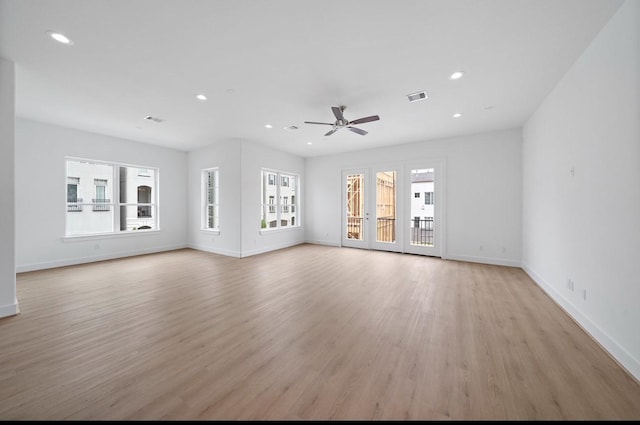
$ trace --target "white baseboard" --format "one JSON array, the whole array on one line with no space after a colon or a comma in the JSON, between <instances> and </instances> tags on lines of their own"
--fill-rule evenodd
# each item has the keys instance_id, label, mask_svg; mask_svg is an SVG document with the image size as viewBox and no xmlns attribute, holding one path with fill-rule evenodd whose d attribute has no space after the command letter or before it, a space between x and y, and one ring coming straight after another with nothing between
<instances>
[{"instance_id":1,"label":"white baseboard","mask_svg":"<svg viewBox=\"0 0 640 425\"><path fill-rule=\"evenodd\" d=\"M12 304L1 306L0 307L0 318L11 316L13 316L19 314L19 306L17 301Z\"/></svg>"},{"instance_id":2,"label":"white baseboard","mask_svg":"<svg viewBox=\"0 0 640 425\"><path fill-rule=\"evenodd\" d=\"M486 264L503 266L516 267L521 267L521 262L516 260L503 259L499 258L481 257L470 256L451 254L447 254L446 259L449 260L453 260L470 262Z\"/></svg>"},{"instance_id":3,"label":"white baseboard","mask_svg":"<svg viewBox=\"0 0 640 425\"><path fill-rule=\"evenodd\" d=\"M38 270L67 266L87 263L127 257L161 252L187 248L188 244L180 244L171 246L157 247L146 249L127 251L123 251L100 255L94 256L81 257L37 263L18 265L16 265L16 273L19 273Z\"/></svg>"},{"instance_id":4,"label":"white baseboard","mask_svg":"<svg viewBox=\"0 0 640 425\"><path fill-rule=\"evenodd\" d=\"M294 242L288 242L283 244L271 245L267 247L244 251L240 254L242 258L251 256L265 253L298 245L305 243L304 241L296 241Z\"/></svg>"},{"instance_id":5,"label":"white baseboard","mask_svg":"<svg viewBox=\"0 0 640 425\"><path fill-rule=\"evenodd\" d=\"M240 252L231 250L224 249L220 249L215 247L206 246L199 244L191 244L190 242L189 247L190 248L197 250L216 254L233 257L237 258L241 258Z\"/></svg>"},{"instance_id":6,"label":"white baseboard","mask_svg":"<svg viewBox=\"0 0 640 425\"><path fill-rule=\"evenodd\" d=\"M335 247L339 247L341 246L339 242L330 241L314 240L306 240L305 243L320 245L330 246Z\"/></svg>"},{"instance_id":7,"label":"white baseboard","mask_svg":"<svg viewBox=\"0 0 640 425\"><path fill-rule=\"evenodd\" d=\"M544 278L534 271L528 265L523 263L521 267L538 286L546 293L589 335L614 359L618 362L620 366L640 382L640 361L634 357L601 329L578 309L577 307L546 282Z\"/></svg>"}]
</instances>

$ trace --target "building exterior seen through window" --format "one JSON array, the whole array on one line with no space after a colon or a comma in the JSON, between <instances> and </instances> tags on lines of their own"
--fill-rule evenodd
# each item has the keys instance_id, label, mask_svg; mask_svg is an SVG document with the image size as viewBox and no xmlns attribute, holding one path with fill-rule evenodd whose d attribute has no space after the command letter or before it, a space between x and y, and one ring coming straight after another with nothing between
<instances>
[{"instance_id":1,"label":"building exterior seen through window","mask_svg":"<svg viewBox=\"0 0 640 425\"><path fill-rule=\"evenodd\" d=\"M158 229L157 204L157 187L158 169L89 160L67 158L66 163L67 168L66 185L66 236L76 236L115 233L131 231Z\"/></svg>"},{"instance_id":2,"label":"building exterior seen through window","mask_svg":"<svg viewBox=\"0 0 640 425\"><path fill-rule=\"evenodd\" d=\"M211 169L202 170L203 205L203 229L208 230L219 230L219 212L220 208L219 201L219 171L216 167Z\"/></svg>"},{"instance_id":3,"label":"building exterior seen through window","mask_svg":"<svg viewBox=\"0 0 640 425\"><path fill-rule=\"evenodd\" d=\"M299 184L297 174L267 170L263 169L261 183L262 204L261 219L261 229L273 229L299 226L299 207L297 203L299 198L298 191Z\"/></svg>"}]
</instances>

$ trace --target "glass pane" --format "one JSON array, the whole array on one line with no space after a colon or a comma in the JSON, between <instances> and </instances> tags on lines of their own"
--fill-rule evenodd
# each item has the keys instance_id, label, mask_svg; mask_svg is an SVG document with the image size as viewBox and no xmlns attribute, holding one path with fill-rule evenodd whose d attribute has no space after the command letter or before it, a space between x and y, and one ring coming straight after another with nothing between
<instances>
[{"instance_id":1,"label":"glass pane","mask_svg":"<svg viewBox=\"0 0 640 425\"><path fill-rule=\"evenodd\" d=\"M156 170L136 167L127 167L119 166L120 192L120 203L135 204L155 204L156 192ZM120 230L123 231L157 229L157 225L156 220L155 205L120 205Z\"/></svg>"},{"instance_id":2,"label":"glass pane","mask_svg":"<svg viewBox=\"0 0 640 425\"><path fill-rule=\"evenodd\" d=\"M376 173L376 215L377 233L376 240L379 242L395 242L396 228L396 171L385 171Z\"/></svg>"},{"instance_id":3,"label":"glass pane","mask_svg":"<svg viewBox=\"0 0 640 425\"><path fill-rule=\"evenodd\" d=\"M262 211L261 228L267 228L276 227L277 223L276 198L277 193L276 176L275 174L263 171L262 198L262 202L263 206Z\"/></svg>"},{"instance_id":4,"label":"glass pane","mask_svg":"<svg viewBox=\"0 0 640 425\"><path fill-rule=\"evenodd\" d=\"M295 213L291 207L291 200L295 199L296 191L296 175L281 174L280 201L281 214L280 217L280 227L287 227L292 226L292 219L295 224Z\"/></svg>"},{"instance_id":5,"label":"glass pane","mask_svg":"<svg viewBox=\"0 0 640 425\"><path fill-rule=\"evenodd\" d=\"M102 185L100 190L110 194L113 189L113 166L93 163L88 161L67 160L67 197L66 220L66 234L70 236L113 232L114 209L111 200L103 199L101 203L96 203L96 189L95 182L100 181Z\"/></svg>"},{"instance_id":6,"label":"glass pane","mask_svg":"<svg viewBox=\"0 0 640 425\"><path fill-rule=\"evenodd\" d=\"M364 240L364 174L354 174L352 175L347 175L346 182L346 196L347 216L345 234L346 239L359 240Z\"/></svg>"},{"instance_id":7,"label":"glass pane","mask_svg":"<svg viewBox=\"0 0 640 425\"><path fill-rule=\"evenodd\" d=\"M411 191L419 196L412 199L410 215L410 223L411 245L422 246L434 246L434 208L435 204L434 181L434 169L415 169L411 171Z\"/></svg>"}]
</instances>

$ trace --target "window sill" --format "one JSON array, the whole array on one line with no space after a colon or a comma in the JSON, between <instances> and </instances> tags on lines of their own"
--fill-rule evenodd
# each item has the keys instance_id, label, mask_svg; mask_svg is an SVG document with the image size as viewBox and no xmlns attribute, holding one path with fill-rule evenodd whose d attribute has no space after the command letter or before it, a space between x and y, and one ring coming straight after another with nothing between
<instances>
[{"instance_id":1,"label":"window sill","mask_svg":"<svg viewBox=\"0 0 640 425\"><path fill-rule=\"evenodd\" d=\"M220 235L220 229L200 229L200 232L206 234Z\"/></svg>"},{"instance_id":2,"label":"window sill","mask_svg":"<svg viewBox=\"0 0 640 425\"><path fill-rule=\"evenodd\" d=\"M69 236L65 236L61 239L65 242L73 242L87 240L105 239L114 238L129 237L133 236L136 237L140 235L152 235L157 234L162 231L158 229L159 230L154 230L130 231L115 233L106 233L85 235Z\"/></svg>"},{"instance_id":3,"label":"window sill","mask_svg":"<svg viewBox=\"0 0 640 425\"><path fill-rule=\"evenodd\" d=\"M297 230L302 230L302 226L291 226L287 227L273 228L268 228L260 229L259 232L261 235L265 234L276 233L292 231Z\"/></svg>"}]
</instances>

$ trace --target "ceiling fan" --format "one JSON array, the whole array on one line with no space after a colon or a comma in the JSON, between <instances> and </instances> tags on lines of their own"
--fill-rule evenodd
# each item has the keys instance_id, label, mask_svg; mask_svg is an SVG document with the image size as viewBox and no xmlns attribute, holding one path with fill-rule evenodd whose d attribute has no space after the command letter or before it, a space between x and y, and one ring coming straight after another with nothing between
<instances>
[{"instance_id":1,"label":"ceiling fan","mask_svg":"<svg viewBox=\"0 0 640 425\"><path fill-rule=\"evenodd\" d=\"M331 107L336 120L334 123L330 123L305 121L305 124L311 124L328 125L333 127L330 131L325 134L325 136L329 136L333 134L341 128L346 128L355 133L362 135L365 135L369 132L352 126L355 125L378 120L380 119L378 115L374 115L350 121L343 117L343 112L346 108L346 106Z\"/></svg>"}]
</instances>

